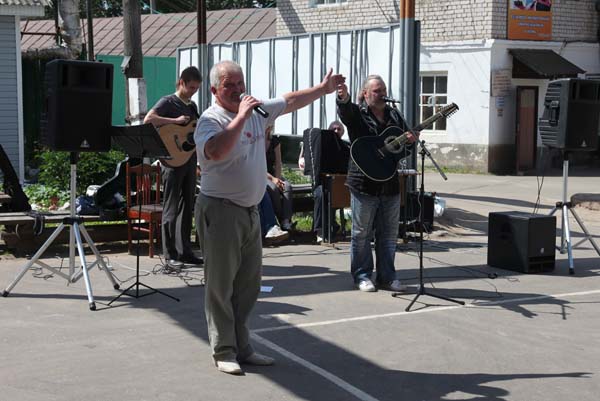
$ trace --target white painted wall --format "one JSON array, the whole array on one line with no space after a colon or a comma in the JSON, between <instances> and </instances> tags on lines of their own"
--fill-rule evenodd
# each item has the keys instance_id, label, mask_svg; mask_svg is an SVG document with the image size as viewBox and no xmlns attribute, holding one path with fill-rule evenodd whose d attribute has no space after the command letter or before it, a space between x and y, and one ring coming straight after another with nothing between
<instances>
[{"instance_id":1,"label":"white painted wall","mask_svg":"<svg viewBox=\"0 0 600 401\"><path fill-rule=\"evenodd\" d=\"M543 103L548 82L548 79L511 79L511 87L509 95L502 100L490 96L492 71L502 69L512 69L512 57L507 50L513 48L551 49L589 73L600 73L600 45L596 43L569 43L495 40L443 43L428 43L422 44L420 59L420 74L431 72L448 72L448 102L456 102L461 109L448 120L446 133L423 131L423 140L433 143L473 144L484 145L513 144L515 140L516 98L516 86L537 86L539 90L539 116L543 111ZM541 138L538 138L538 145L541 146Z\"/></svg>"},{"instance_id":2,"label":"white painted wall","mask_svg":"<svg viewBox=\"0 0 600 401\"><path fill-rule=\"evenodd\" d=\"M428 142L436 143L477 144L485 145L489 143L488 135L489 125L490 54L491 50L489 41L482 40L441 44L431 43L422 44L420 58L420 73L437 72L446 72L448 77L448 103L455 103L460 107L459 111L448 120L445 133L423 131L423 138Z\"/></svg>"},{"instance_id":3,"label":"white painted wall","mask_svg":"<svg viewBox=\"0 0 600 401\"><path fill-rule=\"evenodd\" d=\"M540 49L547 49L552 50L588 73L600 73L600 47L598 43L585 43L581 42L571 43L494 40L490 41L492 50L491 55L491 70L502 69L512 69L512 58L507 49L521 48ZM490 128L489 132L490 144L511 144L515 142L516 124L516 86L535 86L539 87L538 96L538 116L542 115L544 108L543 104L549 80L545 79L512 79L510 95L505 98L502 116L498 116L496 104L496 98L490 98ZM538 132L537 147L543 146Z\"/></svg>"}]
</instances>

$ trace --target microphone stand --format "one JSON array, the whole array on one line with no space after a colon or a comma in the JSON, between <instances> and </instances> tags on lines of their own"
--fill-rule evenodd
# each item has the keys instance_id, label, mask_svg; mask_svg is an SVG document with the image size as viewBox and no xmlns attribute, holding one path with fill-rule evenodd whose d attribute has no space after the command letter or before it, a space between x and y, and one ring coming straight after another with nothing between
<instances>
[{"instance_id":1,"label":"microphone stand","mask_svg":"<svg viewBox=\"0 0 600 401\"><path fill-rule=\"evenodd\" d=\"M425 156L427 155L444 180L447 180L447 177L436 162L426 147L424 140L418 140L421 149L419 153L421 156L421 177L419 197L420 206L419 209L420 245L419 254L419 283L416 295L404 311L409 312L412 306L421 295L428 295L432 297L452 302L463 305L465 304L463 301L457 300L447 297L427 292L424 285L423 250L423 236L424 214L424 166ZM401 295L400 293L393 293L392 296L397 297Z\"/></svg>"}]
</instances>

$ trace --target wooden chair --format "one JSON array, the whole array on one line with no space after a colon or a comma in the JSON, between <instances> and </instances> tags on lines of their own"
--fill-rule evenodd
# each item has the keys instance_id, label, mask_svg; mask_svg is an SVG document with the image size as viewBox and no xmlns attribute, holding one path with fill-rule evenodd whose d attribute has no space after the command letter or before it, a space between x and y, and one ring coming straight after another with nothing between
<instances>
[{"instance_id":1,"label":"wooden chair","mask_svg":"<svg viewBox=\"0 0 600 401\"><path fill-rule=\"evenodd\" d=\"M126 166L126 181L128 236L128 250L131 254L132 242L132 232L137 231L139 236L141 232L148 233L149 239L149 257L154 257L154 241L160 244L162 212L163 208L160 200L161 192L161 170L160 165L143 164L132 166L128 162Z\"/></svg>"},{"instance_id":2,"label":"wooden chair","mask_svg":"<svg viewBox=\"0 0 600 401\"><path fill-rule=\"evenodd\" d=\"M348 188L345 184L347 175L343 174L322 174L323 192L323 200L324 204L329 210L328 217L330 218L323 224L323 241L327 243L334 243L333 238L331 238L331 227L335 219L335 211L340 210L341 233L345 238L347 233L345 228L346 222L343 209L350 206L350 193Z\"/></svg>"}]
</instances>

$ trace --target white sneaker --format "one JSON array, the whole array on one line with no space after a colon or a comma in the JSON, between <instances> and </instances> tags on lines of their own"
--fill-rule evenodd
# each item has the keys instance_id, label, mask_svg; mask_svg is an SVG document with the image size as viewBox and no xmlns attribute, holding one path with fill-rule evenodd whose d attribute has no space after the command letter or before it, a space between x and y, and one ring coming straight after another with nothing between
<instances>
[{"instance_id":1,"label":"white sneaker","mask_svg":"<svg viewBox=\"0 0 600 401\"><path fill-rule=\"evenodd\" d=\"M241 361L242 364L246 364L260 366L270 366L274 364L275 362L274 358L254 352L249 356L245 359Z\"/></svg>"},{"instance_id":2,"label":"white sneaker","mask_svg":"<svg viewBox=\"0 0 600 401\"><path fill-rule=\"evenodd\" d=\"M387 289L387 290L399 292L403 292L407 290L407 286L401 283L401 281L396 279L389 283L389 284L381 286L381 288Z\"/></svg>"},{"instance_id":3,"label":"white sneaker","mask_svg":"<svg viewBox=\"0 0 600 401\"><path fill-rule=\"evenodd\" d=\"M289 237L289 233L286 231L281 230L281 229L278 225L274 225L276 226L271 227L267 233L265 237L265 239L269 240L269 242L274 243L280 242L285 240Z\"/></svg>"},{"instance_id":4,"label":"white sneaker","mask_svg":"<svg viewBox=\"0 0 600 401\"><path fill-rule=\"evenodd\" d=\"M235 375L239 375L243 373L243 371L240 366L238 362L234 360L218 360L220 361L215 361L215 365L216 365L218 370L222 372Z\"/></svg>"},{"instance_id":5,"label":"white sneaker","mask_svg":"<svg viewBox=\"0 0 600 401\"><path fill-rule=\"evenodd\" d=\"M360 291L367 292L375 292L376 288L373 283L369 278L363 277L365 278L360 278L358 283L357 286Z\"/></svg>"},{"instance_id":6,"label":"white sneaker","mask_svg":"<svg viewBox=\"0 0 600 401\"><path fill-rule=\"evenodd\" d=\"M316 242L317 244L321 244L323 242L323 238L321 236L317 235L316 236Z\"/></svg>"}]
</instances>

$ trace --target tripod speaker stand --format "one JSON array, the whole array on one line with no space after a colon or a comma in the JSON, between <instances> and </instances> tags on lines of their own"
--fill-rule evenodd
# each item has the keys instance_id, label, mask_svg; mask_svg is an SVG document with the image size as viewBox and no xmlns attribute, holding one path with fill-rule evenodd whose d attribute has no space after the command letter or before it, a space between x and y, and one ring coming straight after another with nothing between
<instances>
[{"instance_id":1,"label":"tripod speaker stand","mask_svg":"<svg viewBox=\"0 0 600 401\"><path fill-rule=\"evenodd\" d=\"M143 161L145 157L169 158L169 154L157 131L151 123L142 125L114 127L115 131L113 135L113 140L125 150L130 157L141 159L143 168ZM110 305L124 295L126 295L137 299L146 296L158 293L179 302L180 299L140 282L139 277L140 247L140 236L138 231L136 250L136 279L134 283L122 291L122 293L108 303ZM140 225L142 206L142 202L139 202L138 217L137 225ZM140 286L145 288L150 291L140 294ZM134 288L136 289L134 295L128 292ZM126 194L126 196L131 196L131 194Z\"/></svg>"},{"instance_id":2,"label":"tripod speaker stand","mask_svg":"<svg viewBox=\"0 0 600 401\"><path fill-rule=\"evenodd\" d=\"M425 195L424 186L424 162L426 154L430 159L442 177L447 180L446 176L435 161L425 146L425 141L419 141L421 149L419 153L421 156L421 178L419 196L419 224L420 241L419 260L419 283L416 295L404 311L409 311L413 305L421 295L425 295L452 302L463 305L466 304L462 301L427 292L424 285L423 247L423 236L424 214ZM392 296L395 297L402 295L399 293L393 293Z\"/></svg>"},{"instance_id":3,"label":"tripod speaker stand","mask_svg":"<svg viewBox=\"0 0 600 401\"><path fill-rule=\"evenodd\" d=\"M568 185L568 173L569 167L568 152L563 150L563 186L562 201L556 202L555 206L548 215L553 216L558 210L562 211L561 228L561 246L557 248L561 254L568 253L569 270L569 274L574 275L574 264L572 252L572 249L576 247L588 239L600 257L600 248L596 243L594 239L585 226L581 219L572 207L571 202L567 199L568 195L567 187ZM571 213L585 234L584 238L576 244L572 245L569 222L569 211Z\"/></svg>"},{"instance_id":4,"label":"tripod speaker stand","mask_svg":"<svg viewBox=\"0 0 600 401\"><path fill-rule=\"evenodd\" d=\"M25 264L17 276L13 281L2 293L2 297L7 297L16 284L20 281L30 267L37 263L40 267L44 268L65 279L70 283L76 282L83 276L85 284L90 310L95 311L96 307L94 299L88 271L95 266L104 271L112 284L114 289L119 289L119 286L103 260L99 252L85 228L83 223L83 219L75 214L76 165L78 156L76 152L71 152L70 157L71 168L70 183L70 216L66 217L29 261ZM39 260L42 255L46 250L54 241L66 226L70 226L69 255L69 270L68 274ZM87 264L81 236L82 235L96 257L96 261L90 264ZM75 268L75 247L76 245L81 263L81 267L77 272Z\"/></svg>"}]
</instances>

